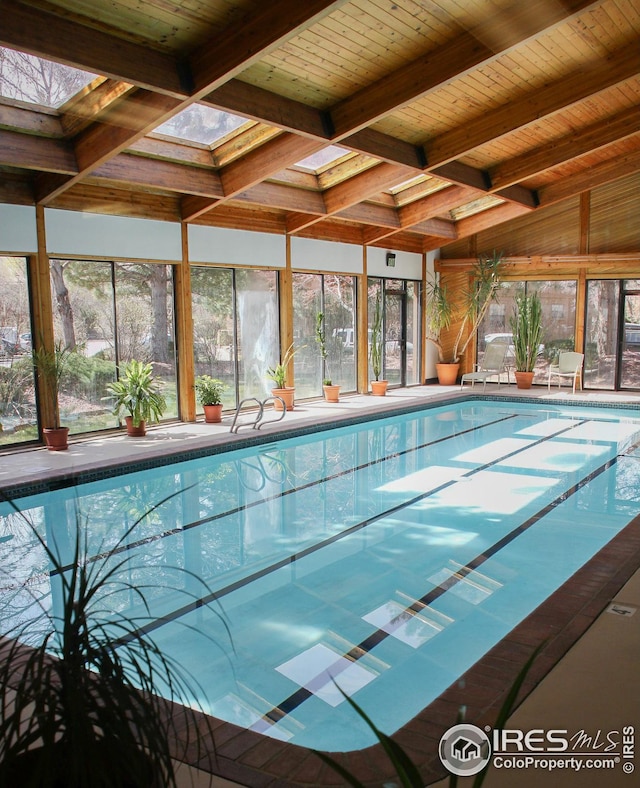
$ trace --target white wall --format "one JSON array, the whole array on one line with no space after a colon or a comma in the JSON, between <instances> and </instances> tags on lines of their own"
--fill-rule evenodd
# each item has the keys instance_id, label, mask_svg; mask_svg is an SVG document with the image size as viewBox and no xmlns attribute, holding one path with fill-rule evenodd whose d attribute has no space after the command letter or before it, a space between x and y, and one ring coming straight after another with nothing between
<instances>
[{"instance_id":1,"label":"white wall","mask_svg":"<svg viewBox=\"0 0 640 788\"><path fill-rule=\"evenodd\" d=\"M323 272L331 272L347 274L361 274L363 270L363 251L360 245L333 242L303 238L292 236L291 241L291 263L293 269L304 270L317 270Z\"/></svg>"},{"instance_id":2,"label":"white wall","mask_svg":"<svg viewBox=\"0 0 640 788\"><path fill-rule=\"evenodd\" d=\"M414 280L422 280L422 255L417 253L402 252L393 250L393 248L385 249L374 247L367 247L367 276ZM395 254L395 267L386 266L386 257L388 252Z\"/></svg>"},{"instance_id":3,"label":"white wall","mask_svg":"<svg viewBox=\"0 0 640 788\"><path fill-rule=\"evenodd\" d=\"M180 261L182 257L180 224L153 220L52 209L45 209L45 219L47 250L50 255L63 255L169 261Z\"/></svg>"},{"instance_id":4,"label":"white wall","mask_svg":"<svg viewBox=\"0 0 640 788\"><path fill-rule=\"evenodd\" d=\"M0 253L17 253L28 254L37 252L36 212L34 206L25 206L5 204L0 204Z\"/></svg>"},{"instance_id":5,"label":"white wall","mask_svg":"<svg viewBox=\"0 0 640 788\"><path fill-rule=\"evenodd\" d=\"M284 268L286 264L286 240L284 235L280 235L196 225L188 225L189 258L191 263L215 263L233 265L245 265L255 267Z\"/></svg>"}]
</instances>

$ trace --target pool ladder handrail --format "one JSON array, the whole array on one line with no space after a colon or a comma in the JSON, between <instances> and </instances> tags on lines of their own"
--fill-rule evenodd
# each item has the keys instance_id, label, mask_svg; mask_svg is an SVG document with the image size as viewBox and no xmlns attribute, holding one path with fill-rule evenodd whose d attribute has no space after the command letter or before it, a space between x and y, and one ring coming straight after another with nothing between
<instances>
[{"instance_id":1,"label":"pool ladder handrail","mask_svg":"<svg viewBox=\"0 0 640 788\"><path fill-rule=\"evenodd\" d=\"M241 427L251 427L254 429L259 429L266 424L279 422L286 416L286 405L284 401L280 396L275 395L271 395L262 400L252 397L244 398L238 405L229 431L237 433ZM252 402L257 403L258 409L256 417L253 421L242 422L238 424L237 419L245 403ZM267 404L273 400L274 404L277 399L282 404L282 411L278 418L264 420L264 409Z\"/></svg>"}]
</instances>

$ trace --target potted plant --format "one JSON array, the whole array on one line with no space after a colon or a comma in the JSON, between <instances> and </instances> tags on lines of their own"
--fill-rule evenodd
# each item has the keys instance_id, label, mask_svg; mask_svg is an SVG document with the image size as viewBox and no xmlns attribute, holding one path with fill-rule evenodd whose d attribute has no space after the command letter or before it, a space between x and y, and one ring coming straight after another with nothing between
<instances>
[{"instance_id":1,"label":"potted plant","mask_svg":"<svg viewBox=\"0 0 640 788\"><path fill-rule=\"evenodd\" d=\"M462 294L462 298L455 303L447 289L436 280L428 283L426 291L426 307L428 334L427 339L435 345L438 350L438 361L436 365L439 383L451 385L455 384L458 375L460 360L473 338L491 302L496 300L501 282L502 253L494 252L490 255L480 256L473 267L471 286ZM450 355L446 358L440 334L453 323L460 323Z\"/></svg>"},{"instance_id":2,"label":"potted plant","mask_svg":"<svg viewBox=\"0 0 640 788\"><path fill-rule=\"evenodd\" d=\"M61 342L57 342L52 350L41 344L32 354L33 363L41 383L40 391L43 395L46 404L44 409L45 419L48 423L43 428L43 434L47 448L53 451L64 450L68 449L68 438L69 428L61 426L60 422L59 401L60 388L63 376L70 360L71 351L65 348Z\"/></svg>"},{"instance_id":3,"label":"potted plant","mask_svg":"<svg viewBox=\"0 0 640 788\"><path fill-rule=\"evenodd\" d=\"M534 369L542 337L542 308L539 296L535 292L530 295L520 294L516 297L516 304L510 321L513 337L515 364L515 372L517 387L521 389L527 389L531 387L534 374Z\"/></svg>"},{"instance_id":4,"label":"potted plant","mask_svg":"<svg viewBox=\"0 0 640 788\"><path fill-rule=\"evenodd\" d=\"M323 371L323 391L326 402L339 402L340 385L334 385L331 378L325 375L328 371L327 366L327 356L326 341L324 325L324 313L318 312L316 316L316 340L320 347Z\"/></svg>"},{"instance_id":5,"label":"potted plant","mask_svg":"<svg viewBox=\"0 0 640 788\"><path fill-rule=\"evenodd\" d=\"M370 360L374 378L371 383L372 394L376 396L385 396L388 385L388 380L380 380L379 377L382 371L383 345L383 330L382 309L379 293L376 298L374 314L371 333Z\"/></svg>"},{"instance_id":6,"label":"potted plant","mask_svg":"<svg viewBox=\"0 0 640 788\"><path fill-rule=\"evenodd\" d=\"M108 386L108 390L116 398L113 413L120 418L124 412L128 436L139 437L146 435L146 422L159 421L166 407L166 401L154 376L151 363L132 360L126 364L120 378Z\"/></svg>"},{"instance_id":7,"label":"potted plant","mask_svg":"<svg viewBox=\"0 0 640 788\"><path fill-rule=\"evenodd\" d=\"M87 526L76 511L75 537L72 523L65 539L49 537L12 502L8 503L25 523L30 555L42 558L50 583L40 599L35 589L26 596L20 581L6 604L7 620L18 622L0 642L0 785L44 788L177 788L174 762L188 746L178 743L186 731L191 746L202 746L188 733L191 723L209 724L207 718L188 708L168 714L170 702L185 704L201 690L173 659L165 656L144 628L153 620L148 596L154 581L140 583L144 568L134 565L127 547L144 516L125 529L110 549L89 556ZM203 588L186 596L190 604L211 592L203 581ZM159 697L159 690L169 696L169 703Z\"/></svg>"},{"instance_id":8,"label":"potted plant","mask_svg":"<svg viewBox=\"0 0 640 788\"><path fill-rule=\"evenodd\" d=\"M203 406L206 423L220 423L222 419L222 395L227 386L223 382L208 375L202 375L195 378L194 387L201 405Z\"/></svg>"},{"instance_id":9,"label":"potted plant","mask_svg":"<svg viewBox=\"0 0 640 788\"><path fill-rule=\"evenodd\" d=\"M279 363L267 369L266 376L276 384L272 391L273 396L278 397L284 401L287 411L292 411L294 408L294 387L290 387L286 386L287 371L295 353L293 344L291 344L282 357ZM276 410L282 410L282 406L277 398L274 402L274 406Z\"/></svg>"}]
</instances>

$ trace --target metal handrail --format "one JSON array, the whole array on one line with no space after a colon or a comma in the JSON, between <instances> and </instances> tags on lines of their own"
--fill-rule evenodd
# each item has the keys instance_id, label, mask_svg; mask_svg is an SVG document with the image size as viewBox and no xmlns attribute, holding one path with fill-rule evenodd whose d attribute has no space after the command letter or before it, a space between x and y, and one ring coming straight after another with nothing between
<instances>
[{"instance_id":1,"label":"metal handrail","mask_svg":"<svg viewBox=\"0 0 640 788\"><path fill-rule=\"evenodd\" d=\"M251 427L254 429L259 429L265 424L280 422L286 414L286 405L284 401L281 397L273 395L268 397L261 401L254 397L249 397L241 400L237 407L231 427L229 431L237 433L241 427ZM256 418L252 421L237 423L238 417L245 403L254 401L258 407ZM264 408L267 403L277 400L282 404L282 411L280 416L276 419L272 419L264 420Z\"/></svg>"}]
</instances>

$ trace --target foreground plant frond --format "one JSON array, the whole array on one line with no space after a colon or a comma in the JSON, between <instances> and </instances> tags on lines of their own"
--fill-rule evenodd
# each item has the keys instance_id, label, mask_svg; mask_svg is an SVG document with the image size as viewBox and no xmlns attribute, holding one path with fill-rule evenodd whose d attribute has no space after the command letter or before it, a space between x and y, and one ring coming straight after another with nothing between
<instances>
[{"instance_id":1,"label":"foreground plant frond","mask_svg":"<svg viewBox=\"0 0 640 788\"><path fill-rule=\"evenodd\" d=\"M173 758L180 757L177 744L183 749L213 746L213 730L201 707L190 708L196 698L204 697L203 687L173 659L165 654L149 635L148 625L158 617L152 614L147 596L154 584L141 585L126 578L133 567L126 546L143 517L124 530L114 547L94 558L89 557L87 530L77 511L71 562L62 560L57 543L51 545L13 502L8 503L23 518L48 560L53 604L50 612L34 590L20 586L8 604L14 603L20 593L31 595L23 610L10 609L25 618L0 640L0 786L20 785L28 749L38 753L34 763L30 763L30 784L39 788L123 788L177 786ZM177 570L199 582L202 595L182 590L196 605L199 598L216 599L206 583L185 569ZM135 601L134 614L116 610L116 600L124 593ZM230 642L229 629L220 610L214 612ZM40 609L40 614L34 622L26 615ZM34 645L34 626L39 640ZM223 647L210 637L217 649ZM197 740L190 732L198 730Z\"/></svg>"}]
</instances>

